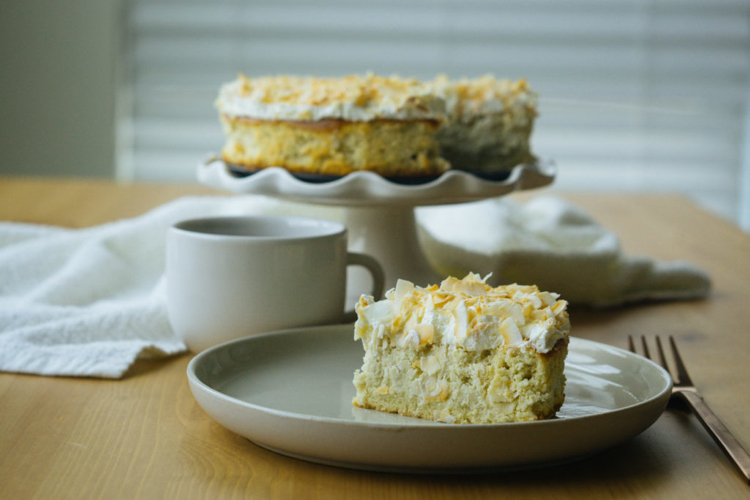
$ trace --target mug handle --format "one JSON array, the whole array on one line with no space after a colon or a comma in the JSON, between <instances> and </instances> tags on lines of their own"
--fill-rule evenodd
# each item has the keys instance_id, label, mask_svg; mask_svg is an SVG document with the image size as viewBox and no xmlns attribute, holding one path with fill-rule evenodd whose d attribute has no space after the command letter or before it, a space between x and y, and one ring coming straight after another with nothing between
<instances>
[{"instance_id":1,"label":"mug handle","mask_svg":"<svg viewBox=\"0 0 750 500\"><path fill-rule=\"evenodd\" d=\"M366 254L351 252L347 252L347 266L352 265L361 266L367 269L370 273L373 279L373 289L371 294L378 300L382 297L384 290L384 286L385 274L379 262L374 258ZM348 323L356 321L357 317L355 310L344 312L344 323Z\"/></svg>"}]
</instances>

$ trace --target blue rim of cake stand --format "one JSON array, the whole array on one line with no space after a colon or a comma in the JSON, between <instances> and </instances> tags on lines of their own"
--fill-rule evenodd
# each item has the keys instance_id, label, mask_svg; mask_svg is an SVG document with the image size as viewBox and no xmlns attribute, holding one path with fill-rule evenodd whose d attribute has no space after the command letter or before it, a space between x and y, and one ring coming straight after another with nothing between
<instances>
[{"instance_id":1,"label":"blue rim of cake stand","mask_svg":"<svg viewBox=\"0 0 750 500\"><path fill-rule=\"evenodd\" d=\"M393 183L403 185L417 185L426 184L439 178L441 175L423 175L421 176L381 176L386 180ZM322 184L335 181L345 176L294 172L288 171L292 176L301 181L316 184ZM512 170L507 171L487 172L466 172L471 174L478 178L489 181L504 181L509 178ZM264 169L252 169L225 162L229 172L236 178L243 178L251 176L262 171Z\"/></svg>"}]
</instances>

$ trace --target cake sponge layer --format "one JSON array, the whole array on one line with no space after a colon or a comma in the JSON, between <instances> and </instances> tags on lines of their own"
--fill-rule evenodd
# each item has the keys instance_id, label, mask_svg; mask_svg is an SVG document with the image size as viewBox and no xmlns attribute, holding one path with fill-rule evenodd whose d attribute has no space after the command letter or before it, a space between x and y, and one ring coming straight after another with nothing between
<instances>
[{"instance_id":1,"label":"cake sponge layer","mask_svg":"<svg viewBox=\"0 0 750 500\"><path fill-rule=\"evenodd\" d=\"M567 347L567 339L560 340L550 353L541 354L532 349L517 347L473 352L447 345L432 346L421 352L394 347L378 351L371 350L366 353L362 369L356 373L354 381L357 392L354 402L355 406L451 423L493 423L531 421L552 417L563 403L565 379L562 374Z\"/></svg>"},{"instance_id":2,"label":"cake sponge layer","mask_svg":"<svg viewBox=\"0 0 750 500\"><path fill-rule=\"evenodd\" d=\"M422 175L437 175L448 169L450 165L439 156L439 148L435 138L438 127L437 122L425 120L416 121L380 120L361 122L330 120L311 122L271 121L222 116L227 141L221 155L225 161L252 169L280 166L294 172L300 172L333 175L343 175L360 170L375 171L385 176Z\"/></svg>"}]
</instances>

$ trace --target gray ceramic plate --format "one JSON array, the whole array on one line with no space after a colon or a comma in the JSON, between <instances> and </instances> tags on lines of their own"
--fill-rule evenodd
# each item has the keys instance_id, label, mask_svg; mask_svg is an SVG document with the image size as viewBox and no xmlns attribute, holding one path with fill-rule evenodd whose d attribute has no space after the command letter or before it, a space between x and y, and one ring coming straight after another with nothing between
<instances>
[{"instance_id":1,"label":"gray ceramic plate","mask_svg":"<svg viewBox=\"0 0 750 500\"><path fill-rule=\"evenodd\" d=\"M282 331L249 337L214 347L197 355L189 364L187 373L191 389L199 405L221 425L261 446L289 456L320 463L362 469L407 472L461 472L532 467L573 460L598 452L637 435L655 422L666 406L670 395L671 381L668 374L656 364L622 349L572 337L566 368L566 400L556 419L545 421L507 424L451 425L356 408L351 403L354 393L352 372L361 365L363 351L360 342L353 341L353 325L334 325Z\"/></svg>"}]
</instances>

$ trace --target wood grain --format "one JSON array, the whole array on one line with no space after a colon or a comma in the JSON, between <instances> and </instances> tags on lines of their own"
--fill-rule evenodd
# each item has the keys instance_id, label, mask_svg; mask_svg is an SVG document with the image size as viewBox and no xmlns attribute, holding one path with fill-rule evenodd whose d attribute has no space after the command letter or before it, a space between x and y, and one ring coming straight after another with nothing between
<instances>
[{"instance_id":1,"label":"wood grain","mask_svg":"<svg viewBox=\"0 0 750 500\"><path fill-rule=\"evenodd\" d=\"M307 463L267 451L215 424L196 404L188 388L185 372L190 354L159 361L139 361L124 379L116 381L0 374L0 498L407 498L468 499L491 498L748 498L750 490L692 415L674 410L667 411L655 425L631 441L593 457L548 469L468 476L423 476L362 472ZM685 259L706 269L714 282L711 297L703 301L646 303L602 310L574 307L570 314L575 335L624 347L628 335L675 334L691 373L708 403L743 444L750 448L750 332L750 236L679 197L668 195L603 195L556 193L574 202L620 236L625 251L666 260ZM106 181L15 178L0 178L0 220L80 228L137 215L179 196L221 194L207 188L189 185L121 185ZM524 193L521 200L537 195Z\"/></svg>"}]
</instances>

